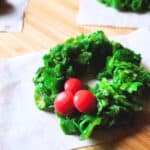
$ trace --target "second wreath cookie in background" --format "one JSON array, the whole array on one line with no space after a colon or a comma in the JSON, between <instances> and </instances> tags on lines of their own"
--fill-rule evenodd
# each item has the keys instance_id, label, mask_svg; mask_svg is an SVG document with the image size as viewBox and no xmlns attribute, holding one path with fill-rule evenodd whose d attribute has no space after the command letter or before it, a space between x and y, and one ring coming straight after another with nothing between
<instances>
[{"instance_id":1,"label":"second wreath cookie in background","mask_svg":"<svg viewBox=\"0 0 150 150\"><path fill-rule=\"evenodd\" d=\"M150 9L150 1L148 0L97 0L100 2L104 3L108 6L114 7L115 8L119 10L126 11L131 11L138 12L149 11Z\"/></svg>"},{"instance_id":2,"label":"second wreath cookie in background","mask_svg":"<svg viewBox=\"0 0 150 150\"><path fill-rule=\"evenodd\" d=\"M106 26L116 27L135 28L145 28L150 27L150 1L148 0L108 0L92 0L94 1L88 0L79 0L79 4L80 4L79 10L77 18L77 23L81 25L85 25ZM109 7L105 6L107 5L111 7Z\"/></svg>"}]
</instances>

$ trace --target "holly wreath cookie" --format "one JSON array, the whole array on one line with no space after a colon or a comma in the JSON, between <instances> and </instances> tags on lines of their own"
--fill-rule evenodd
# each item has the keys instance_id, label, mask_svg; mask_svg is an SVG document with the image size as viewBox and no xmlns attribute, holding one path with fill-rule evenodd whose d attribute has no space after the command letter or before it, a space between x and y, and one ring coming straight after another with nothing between
<instances>
[{"instance_id":1,"label":"holly wreath cookie","mask_svg":"<svg viewBox=\"0 0 150 150\"><path fill-rule=\"evenodd\" d=\"M144 96L150 89L150 73L140 66L141 58L142 56L114 41L109 41L102 31L98 31L87 35L81 35L75 38L71 38L63 43L51 48L48 54L43 57L43 66L38 69L34 77L33 81L35 85L35 91L34 95L35 99L35 103L39 109L54 112L60 120L60 126L65 134L79 134L81 139L87 139L96 127L105 128L109 128L109 127L127 124L131 121L136 112L142 111L142 99L140 102L136 100ZM90 75L97 82L93 87L83 80Z\"/></svg>"},{"instance_id":2,"label":"holly wreath cookie","mask_svg":"<svg viewBox=\"0 0 150 150\"><path fill-rule=\"evenodd\" d=\"M149 11L150 9L150 0L98 0L98 1L103 3L107 5L108 6L114 7L115 8L119 10L126 11L141 12L145 11Z\"/></svg>"}]
</instances>

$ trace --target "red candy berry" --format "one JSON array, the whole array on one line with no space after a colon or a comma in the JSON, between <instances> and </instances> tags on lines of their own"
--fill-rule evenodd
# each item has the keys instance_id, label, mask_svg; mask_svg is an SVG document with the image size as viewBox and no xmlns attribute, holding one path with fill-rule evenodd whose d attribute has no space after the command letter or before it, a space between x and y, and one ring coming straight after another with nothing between
<instances>
[{"instance_id":1,"label":"red candy berry","mask_svg":"<svg viewBox=\"0 0 150 150\"><path fill-rule=\"evenodd\" d=\"M87 90L79 90L74 96L74 105L77 110L82 113L91 113L96 109L97 103L95 96L89 91Z\"/></svg>"},{"instance_id":2,"label":"red candy berry","mask_svg":"<svg viewBox=\"0 0 150 150\"><path fill-rule=\"evenodd\" d=\"M65 92L60 92L62 93L58 94L54 102L55 113L56 112L59 114L67 116L68 114L68 116L72 114L73 113L75 109L74 110L73 95L72 93L68 91L63 91Z\"/></svg>"},{"instance_id":3,"label":"red candy berry","mask_svg":"<svg viewBox=\"0 0 150 150\"><path fill-rule=\"evenodd\" d=\"M71 78L69 79L65 82L65 83L64 87L65 91L69 91L73 93L74 94L79 90L80 90L84 88L84 86L81 80L80 80L76 78Z\"/></svg>"}]
</instances>

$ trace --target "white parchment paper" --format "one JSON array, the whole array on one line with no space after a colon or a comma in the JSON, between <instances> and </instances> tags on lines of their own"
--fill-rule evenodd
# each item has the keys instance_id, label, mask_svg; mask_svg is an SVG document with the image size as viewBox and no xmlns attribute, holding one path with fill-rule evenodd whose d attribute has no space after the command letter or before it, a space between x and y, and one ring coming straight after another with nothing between
<instances>
[{"instance_id":1,"label":"white parchment paper","mask_svg":"<svg viewBox=\"0 0 150 150\"><path fill-rule=\"evenodd\" d=\"M84 141L80 141L78 136L72 136L64 135L59 126L59 122L55 115L44 112L37 109L34 103L33 95L34 87L32 81L34 75L37 68L42 65L42 53L35 53L37 54L32 54L13 58L0 60L0 150L51 150L63 150L76 148L84 146L93 145L97 143L108 143L114 139L119 138L123 136L127 133L123 129L119 129L103 131L97 131L91 139ZM150 31L146 30L141 30L126 36L112 38L122 43L126 46L130 48L134 49L141 53L143 57L143 62L150 70L150 62L149 58L150 54Z\"/></svg>"},{"instance_id":2,"label":"white parchment paper","mask_svg":"<svg viewBox=\"0 0 150 150\"><path fill-rule=\"evenodd\" d=\"M27 6L28 0L5 0L6 1L4 2L0 2L0 10L1 8L0 13L0 31L7 32L18 32L22 30L23 26L24 15L25 9ZM3 1L5 1L3 0L1 0Z\"/></svg>"},{"instance_id":3,"label":"white parchment paper","mask_svg":"<svg viewBox=\"0 0 150 150\"><path fill-rule=\"evenodd\" d=\"M127 12L121 12L114 9L115 8L107 7L106 5L102 4L96 0L79 0L79 10L77 18L77 22L78 24L87 25L102 25L106 26L125 27L129 27L133 28L144 27L150 27L150 12L138 14L139 13Z\"/></svg>"}]
</instances>

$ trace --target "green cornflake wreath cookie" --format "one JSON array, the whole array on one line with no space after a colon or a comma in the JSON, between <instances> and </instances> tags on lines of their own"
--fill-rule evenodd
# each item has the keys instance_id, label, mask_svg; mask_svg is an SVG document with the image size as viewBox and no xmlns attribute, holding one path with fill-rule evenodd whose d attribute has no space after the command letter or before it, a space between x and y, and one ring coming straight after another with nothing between
<instances>
[{"instance_id":1,"label":"green cornflake wreath cookie","mask_svg":"<svg viewBox=\"0 0 150 150\"><path fill-rule=\"evenodd\" d=\"M108 6L114 7L115 8L119 10L128 11L138 12L149 11L150 9L150 0L98 0L98 1L103 3L107 5Z\"/></svg>"},{"instance_id":2,"label":"green cornflake wreath cookie","mask_svg":"<svg viewBox=\"0 0 150 150\"><path fill-rule=\"evenodd\" d=\"M95 111L91 114L81 113L77 111L71 116L64 116L57 114L60 119L60 125L65 134L79 134L82 139L87 139L92 133L95 127L110 127L114 125L126 124L131 120L135 113L142 110L141 101L139 104L136 100L143 96L143 94L150 90L150 73L140 66L141 58L140 54L137 54L131 50L114 41L109 41L102 31L98 31L88 35L81 35L75 38L71 38L66 41L62 44L60 44L50 49L50 52L43 57L44 65L38 69L35 76L33 80L35 85L35 91L34 95L36 104L39 109L48 111L49 110L53 111L54 100L58 93L64 90L64 82L71 77L75 77L81 79L82 76L88 76L88 74L92 74L94 78L98 80L96 86L86 88L89 90L95 95L97 103L97 107Z\"/></svg>"}]
</instances>

